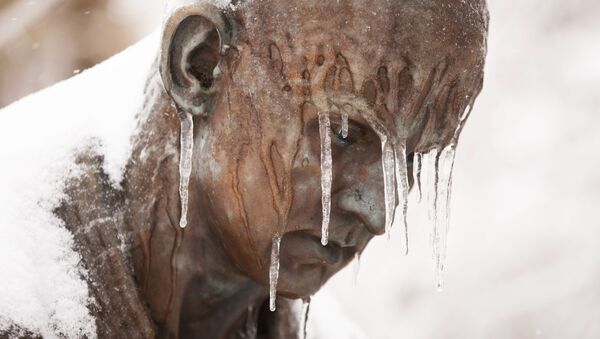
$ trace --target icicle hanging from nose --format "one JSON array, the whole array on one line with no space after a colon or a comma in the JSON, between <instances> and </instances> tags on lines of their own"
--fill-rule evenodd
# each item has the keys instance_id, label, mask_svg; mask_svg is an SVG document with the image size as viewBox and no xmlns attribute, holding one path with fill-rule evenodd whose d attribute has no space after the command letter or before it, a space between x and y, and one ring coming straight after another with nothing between
<instances>
[{"instance_id":1,"label":"icicle hanging from nose","mask_svg":"<svg viewBox=\"0 0 600 339\"><path fill-rule=\"evenodd\" d=\"M188 190L192 166L193 136L193 123L192 114L185 112L179 112L180 126L180 150L179 169L180 179L179 188L181 208L181 215L179 224L181 228L185 228L187 225L188 201Z\"/></svg>"},{"instance_id":2,"label":"icicle hanging from nose","mask_svg":"<svg viewBox=\"0 0 600 339\"><path fill-rule=\"evenodd\" d=\"M331 135L329 112L325 111L321 111L318 116L321 151L321 179L322 201L322 236L321 243L325 246L328 242L328 230L330 218L331 200L332 174L332 166Z\"/></svg>"}]
</instances>

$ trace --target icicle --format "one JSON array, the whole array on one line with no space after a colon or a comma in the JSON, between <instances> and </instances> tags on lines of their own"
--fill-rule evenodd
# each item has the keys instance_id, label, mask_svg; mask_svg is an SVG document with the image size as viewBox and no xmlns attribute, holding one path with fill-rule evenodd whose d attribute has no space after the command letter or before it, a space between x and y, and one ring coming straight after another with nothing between
<instances>
[{"instance_id":1,"label":"icicle","mask_svg":"<svg viewBox=\"0 0 600 339\"><path fill-rule=\"evenodd\" d=\"M356 253L355 256L353 270L353 274L354 284L356 285L360 269L360 253Z\"/></svg>"},{"instance_id":2,"label":"icicle","mask_svg":"<svg viewBox=\"0 0 600 339\"><path fill-rule=\"evenodd\" d=\"M425 180L422 183L422 190L424 190L424 198L428 207L428 217L429 221L433 223L434 219L436 206L435 202L436 196L436 183L437 179L436 162L438 152L437 149L433 149L425 154L422 159L422 166L421 173L425 173L425 177L421 176L421 180Z\"/></svg>"},{"instance_id":3,"label":"icicle","mask_svg":"<svg viewBox=\"0 0 600 339\"><path fill-rule=\"evenodd\" d=\"M303 300L302 317L300 327L300 332L301 330L300 337L302 339L306 339L307 337L307 327L309 315L311 299L312 298L308 297L304 299Z\"/></svg>"},{"instance_id":4,"label":"icicle","mask_svg":"<svg viewBox=\"0 0 600 339\"><path fill-rule=\"evenodd\" d=\"M276 291L280 265L279 260L279 253L280 249L281 237L278 233L272 238L272 243L271 260L269 273L270 291L270 311L276 311Z\"/></svg>"},{"instance_id":5,"label":"icicle","mask_svg":"<svg viewBox=\"0 0 600 339\"><path fill-rule=\"evenodd\" d=\"M400 214L396 214L403 228L404 252L406 256L408 253L408 241L409 243L408 235L407 214L409 186L406 153L406 148L404 144L398 143L395 147L394 151L396 175L397 191L399 199L399 208Z\"/></svg>"},{"instance_id":6,"label":"icicle","mask_svg":"<svg viewBox=\"0 0 600 339\"><path fill-rule=\"evenodd\" d=\"M447 244L447 236L449 228L451 188L452 182L452 174L455 155L455 146L451 144L442 150L436 162L437 180L436 189L435 210L434 233L434 243L433 245L436 268L436 282L438 290L441 290L443 285L443 275Z\"/></svg>"},{"instance_id":7,"label":"icicle","mask_svg":"<svg viewBox=\"0 0 600 339\"><path fill-rule=\"evenodd\" d=\"M321 243L325 246L328 242L328 229L330 217L331 199L332 175L332 167L331 134L329 114L328 112L319 112L319 127L321 150L321 178L322 200L322 236Z\"/></svg>"},{"instance_id":8,"label":"icicle","mask_svg":"<svg viewBox=\"0 0 600 339\"><path fill-rule=\"evenodd\" d=\"M179 189L181 204L180 228L185 228L187 225L188 197L188 189L192 166L193 134L193 121L191 113L181 112L179 113L180 123L180 157L179 168L180 180Z\"/></svg>"},{"instance_id":9,"label":"icicle","mask_svg":"<svg viewBox=\"0 0 600 339\"><path fill-rule=\"evenodd\" d=\"M348 136L348 114L347 110L343 109L341 114L342 118L341 130L342 134L342 138L346 139Z\"/></svg>"},{"instance_id":10,"label":"icicle","mask_svg":"<svg viewBox=\"0 0 600 339\"><path fill-rule=\"evenodd\" d=\"M384 138L382 144L382 159L384 182L385 217L385 229L389 240L391 228L393 223L396 204L395 199L396 190L395 177L395 153L392 144L387 141L387 138Z\"/></svg>"},{"instance_id":11,"label":"icicle","mask_svg":"<svg viewBox=\"0 0 600 339\"><path fill-rule=\"evenodd\" d=\"M243 333L243 339L255 339L257 335L257 321L254 316L255 316L254 308L253 306L249 306L247 311L247 315L246 320L245 329Z\"/></svg>"},{"instance_id":12,"label":"icicle","mask_svg":"<svg viewBox=\"0 0 600 339\"><path fill-rule=\"evenodd\" d=\"M417 152L415 152L413 160L413 175L414 185L416 186L417 194L417 201L420 202L422 201L421 175L422 163L422 154Z\"/></svg>"},{"instance_id":13,"label":"icicle","mask_svg":"<svg viewBox=\"0 0 600 339\"><path fill-rule=\"evenodd\" d=\"M382 162L384 182L384 190L385 212L386 219L385 222L385 230L389 240L391 227L393 223L395 208L396 185L395 178L395 154L393 145L389 141L389 134L385 127L371 115L361 110L358 111L361 115L368 123L380 138L382 145ZM344 106L349 108L350 110L352 106Z\"/></svg>"}]
</instances>

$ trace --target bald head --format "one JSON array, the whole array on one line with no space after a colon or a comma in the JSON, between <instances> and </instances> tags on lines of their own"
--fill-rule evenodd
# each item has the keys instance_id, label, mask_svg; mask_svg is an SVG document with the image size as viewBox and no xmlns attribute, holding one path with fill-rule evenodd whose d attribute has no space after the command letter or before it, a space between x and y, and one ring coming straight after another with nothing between
<instances>
[{"instance_id":1,"label":"bald head","mask_svg":"<svg viewBox=\"0 0 600 339\"><path fill-rule=\"evenodd\" d=\"M306 0L248 0L231 3L219 0L203 1L186 0L187 8L202 7L201 12L211 12L209 21L215 25L223 42L234 51L229 54L231 79L255 100L253 104L265 110L277 111L300 106L307 101L316 105L318 110L326 109L320 102L330 102L336 98L358 98L364 101L382 121L414 147L426 149L448 143L457 136L462 114L472 103L482 87L488 20L485 0L342 0L336 1ZM185 12L172 25L180 25Z\"/></svg>"}]
</instances>

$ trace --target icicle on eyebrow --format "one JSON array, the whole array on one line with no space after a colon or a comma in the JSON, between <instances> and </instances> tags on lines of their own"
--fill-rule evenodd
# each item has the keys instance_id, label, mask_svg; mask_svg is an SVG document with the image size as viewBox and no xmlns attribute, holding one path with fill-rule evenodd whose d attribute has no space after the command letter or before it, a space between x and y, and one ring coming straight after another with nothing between
<instances>
[{"instance_id":1,"label":"icicle on eyebrow","mask_svg":"<svg viewBox=\"0 0 600 339\"><path fill-rule=\"evenodd\" d=\"M414 156L413 165L413 180L416 187L417 193L417 202L421 202L422 200L421 178L422 160L422 154L418 152L415 152Z\"/></svg>"},{"instance_id":2,"label":"icicle on eyebrow","mask_svg":"<svg viewBox=\"0 0 600 339\"><path fill-rule=\"evenodd\" d=\"M332 176L332 166L331 135L329 112L325 111L318 112L321 155L321 179L322 201L322 236L321 243L325 246L328 242L328 230L330 218L331 200Z\"/></svg>"},{"instance_id":3,"label":"icicle on eyebrow","mask_svg":"<svg viewBox=\"0 0 600 339\"><path fill-rule=\"evenodd\" d=\"M369 114L366 113L361 110L358 110L361 115L380 138L382 146L382 162L384 182L385 219L385 230L389 239L390 235L390 231L393 223L396 204L395 198L396 194L395 169L396 163L394 148L390 140L390 136L385 127Z\"/></svg>"},{"instance_id":4,"label":"icicle on eyebrow","mask_svg":"<svg viewBox=\"0 0 600 339\"><path fill-rule=\"evenodd\" d=\"M279 274L280 264L279 260L279 256L281 240L281 235L277 234L273 237L272 241L271 260L269 272L269 284L270 288L269 293L269 307L270 311L276 311L276 301L277 285Z\"/></svg>"},{"instance_id":5,"label":"icicle on eyebrow","mask_svg":"<svg viewBox=\"0 0 600 339\"><path fill-rule=\"evenodd\" d=\"M309 316L311 299L312 298L308 297L302 300L303 304L301 316L302 316L300 326L300 336L298 336L302 339L307 339L307 327Z\"/></svg>"},{"instance_id":6,"label":"icicle on eyebrow","mask_svg":"<svg viewBox=\"0 0 600 339\"><path fill-rule=\"evenodd\" d=\"M180 150L179 169L180 179L179 188L181 208L181 215L179 224L181 228L185 228L187 225L188 201L188 194L189 184L192 166L193 136L193 123L192 114L185 112L179 112L180 126Z\"/></svg>"},{"instance_id":7,"label":"icicle on eyebrow","mask_svg":"<svg viewBox=\"0 0 600 339\"><path fill-rule=\"evenodd\" d=\"M433 246L436 269L436 285L439 291L443 286L443 276L445 264L450 215L450 205L453 167L455 156L455 146L452 143L442 150L442 151L437 157L435 169L437 179L435 187L436 191L434 223Z\"/></svg>"},{"instance_id":8,"label":"icicle on eyebrow","mask_svg":"<svg viewBox=\"0 0 600 339\"><path fill-rule=\"evenodd\" d=\"M408 198L409 186L407 165L406 152L406 148L405 144L398 142L395 146L394 152L395 160L397 191L399 199L399 206L398 206L400 213L395 215L398 217L403 228L404 252L406 256L408 253L408 245L409 241L408 236L407 213L408 207Z\"/></svg>"}]
</instances>

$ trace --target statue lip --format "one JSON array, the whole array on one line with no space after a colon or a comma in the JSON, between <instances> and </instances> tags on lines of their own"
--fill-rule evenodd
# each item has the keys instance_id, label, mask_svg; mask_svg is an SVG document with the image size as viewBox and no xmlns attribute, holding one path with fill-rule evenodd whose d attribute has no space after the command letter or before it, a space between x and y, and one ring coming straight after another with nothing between
<instances>
[{"instance_id":1,"label":"statue lip","mask_svg":"<svg viewBox=\"0 0 600 339\"><path fill-rule=\"evenodd\" d=\"M282 242L282 248L287 248L291 258L299 264L335 265L354 257L356 250L356 246L343 246L341 242L331 239L326 247L321 244L321 238L307 231L294 231L296 232L286 233Z\"/></svg>"}]
</instances>

